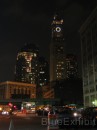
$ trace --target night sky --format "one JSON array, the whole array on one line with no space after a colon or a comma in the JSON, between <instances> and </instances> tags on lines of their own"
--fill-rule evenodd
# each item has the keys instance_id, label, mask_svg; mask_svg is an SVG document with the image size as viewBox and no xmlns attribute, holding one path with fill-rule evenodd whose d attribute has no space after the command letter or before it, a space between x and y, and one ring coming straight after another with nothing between
<instances>
[{"instance_id":1,"label":"night sky","mask_svg":"<svg viewBox=\"0 0 97 130\"><path fill-rule=\"evenodd\" d=\"M97 4L97 0L1 0L0 3L0 82L9 80L12 81L14 77L14 68L16 60L17 53L20 48L26 43L30 43L31 42L39 46L41 56L45 56L49 61L49 46L51 39L51 24L55 11L62 11L63 13L64 27L66 47L66 53L73 53L77 54L80 63L80 54L81 56L80 49L80 42L79 31L80 27L85 20L96 6Z\"/></svg>"}]
</instances>

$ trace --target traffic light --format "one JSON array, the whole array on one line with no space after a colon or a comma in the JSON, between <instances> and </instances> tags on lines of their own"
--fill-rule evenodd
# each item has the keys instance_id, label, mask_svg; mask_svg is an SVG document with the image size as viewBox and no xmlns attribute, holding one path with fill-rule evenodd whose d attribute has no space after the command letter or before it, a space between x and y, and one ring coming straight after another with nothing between
<instances>
[{"instance_id":1,"label":"traffic light","mask_svg":"<svg viewBox=\"0 0 97 130\"><path fill-rule=\"evenodd\" d=\"M8 104L11 108L13 105L12 103L8 103Z\"/></svg>"},{"instance_id":2,"label":"traffic light","mask_svg":"<svg viewBox=\"0 0 97 130\"><path fill-rule=\"evenodd\" d=\"M12 106L15 108L16 108L16 105Z\"/></svg>"}]
</instances>

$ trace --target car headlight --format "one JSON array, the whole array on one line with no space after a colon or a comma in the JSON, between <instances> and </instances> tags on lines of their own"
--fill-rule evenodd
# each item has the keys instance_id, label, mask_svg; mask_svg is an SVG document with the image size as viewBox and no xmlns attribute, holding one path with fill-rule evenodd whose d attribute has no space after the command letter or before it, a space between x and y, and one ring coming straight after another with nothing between
<instances>
[{"instance_id":1,"label":"car headlight","mask_svg":"<svg viewBox=\"0 0 97 130\"><path fill-rule=\"evenodd\" d=\"M76 117L79 115L75 112L74 114L73 112L73 116Z\"/></svg>"},{"instance_id":2,"label":"car headlight","mask_svg":"<svg viewBox=\"0 0 97 130\"><path fill-rule=\"evenodd\" d=\"M7 111L3 111L2 114L5 115L7 114L8 116L9 112Z\"/></svg>"}]
</instances>

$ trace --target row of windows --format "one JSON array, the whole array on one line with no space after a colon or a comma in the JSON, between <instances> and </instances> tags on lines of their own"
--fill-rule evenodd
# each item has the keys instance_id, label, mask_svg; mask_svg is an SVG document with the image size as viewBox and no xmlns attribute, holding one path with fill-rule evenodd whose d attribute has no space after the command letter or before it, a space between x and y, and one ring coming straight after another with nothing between
<instances>
[{"instance_id":1,"label":"row of windows","mask_svg":"<svg viewBox=\"0 0 97 130\"><path fill-rule=\"evenodd\" d=\"M95 100L97 100L97 94L92 94L94 95L86 96L85 97L85 103L84 101L85 105L86 106L91 106L89 105L94 106L95 104Z\"/></svg>"},{"instance_id":2,"label":"row of windows","mask_svg":"<svg viewBox=\"0 0 97 130\"><path fill-rule=\"evenodd\" d=\"M84 90L84 94L92 93L93 92L97 91L97 86L96 84L96 88L92 87L89 89L88 88Z\"/></svg>"}]
</instances>

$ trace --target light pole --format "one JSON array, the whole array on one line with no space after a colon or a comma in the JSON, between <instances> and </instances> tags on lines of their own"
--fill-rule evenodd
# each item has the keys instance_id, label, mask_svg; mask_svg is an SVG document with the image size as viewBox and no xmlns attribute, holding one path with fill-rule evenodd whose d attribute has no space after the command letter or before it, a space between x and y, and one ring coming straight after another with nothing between
<instances>
[{"instance_id":1,"label":"light pole","mask_svg":"<svg viewBox=\"0 0 97 130\"><path fill-rule=\"evenodd\" d=\"M97 100L93 100L95 101L92 101L93 106L97 106Z\"/></svg>"}]
</instances>

